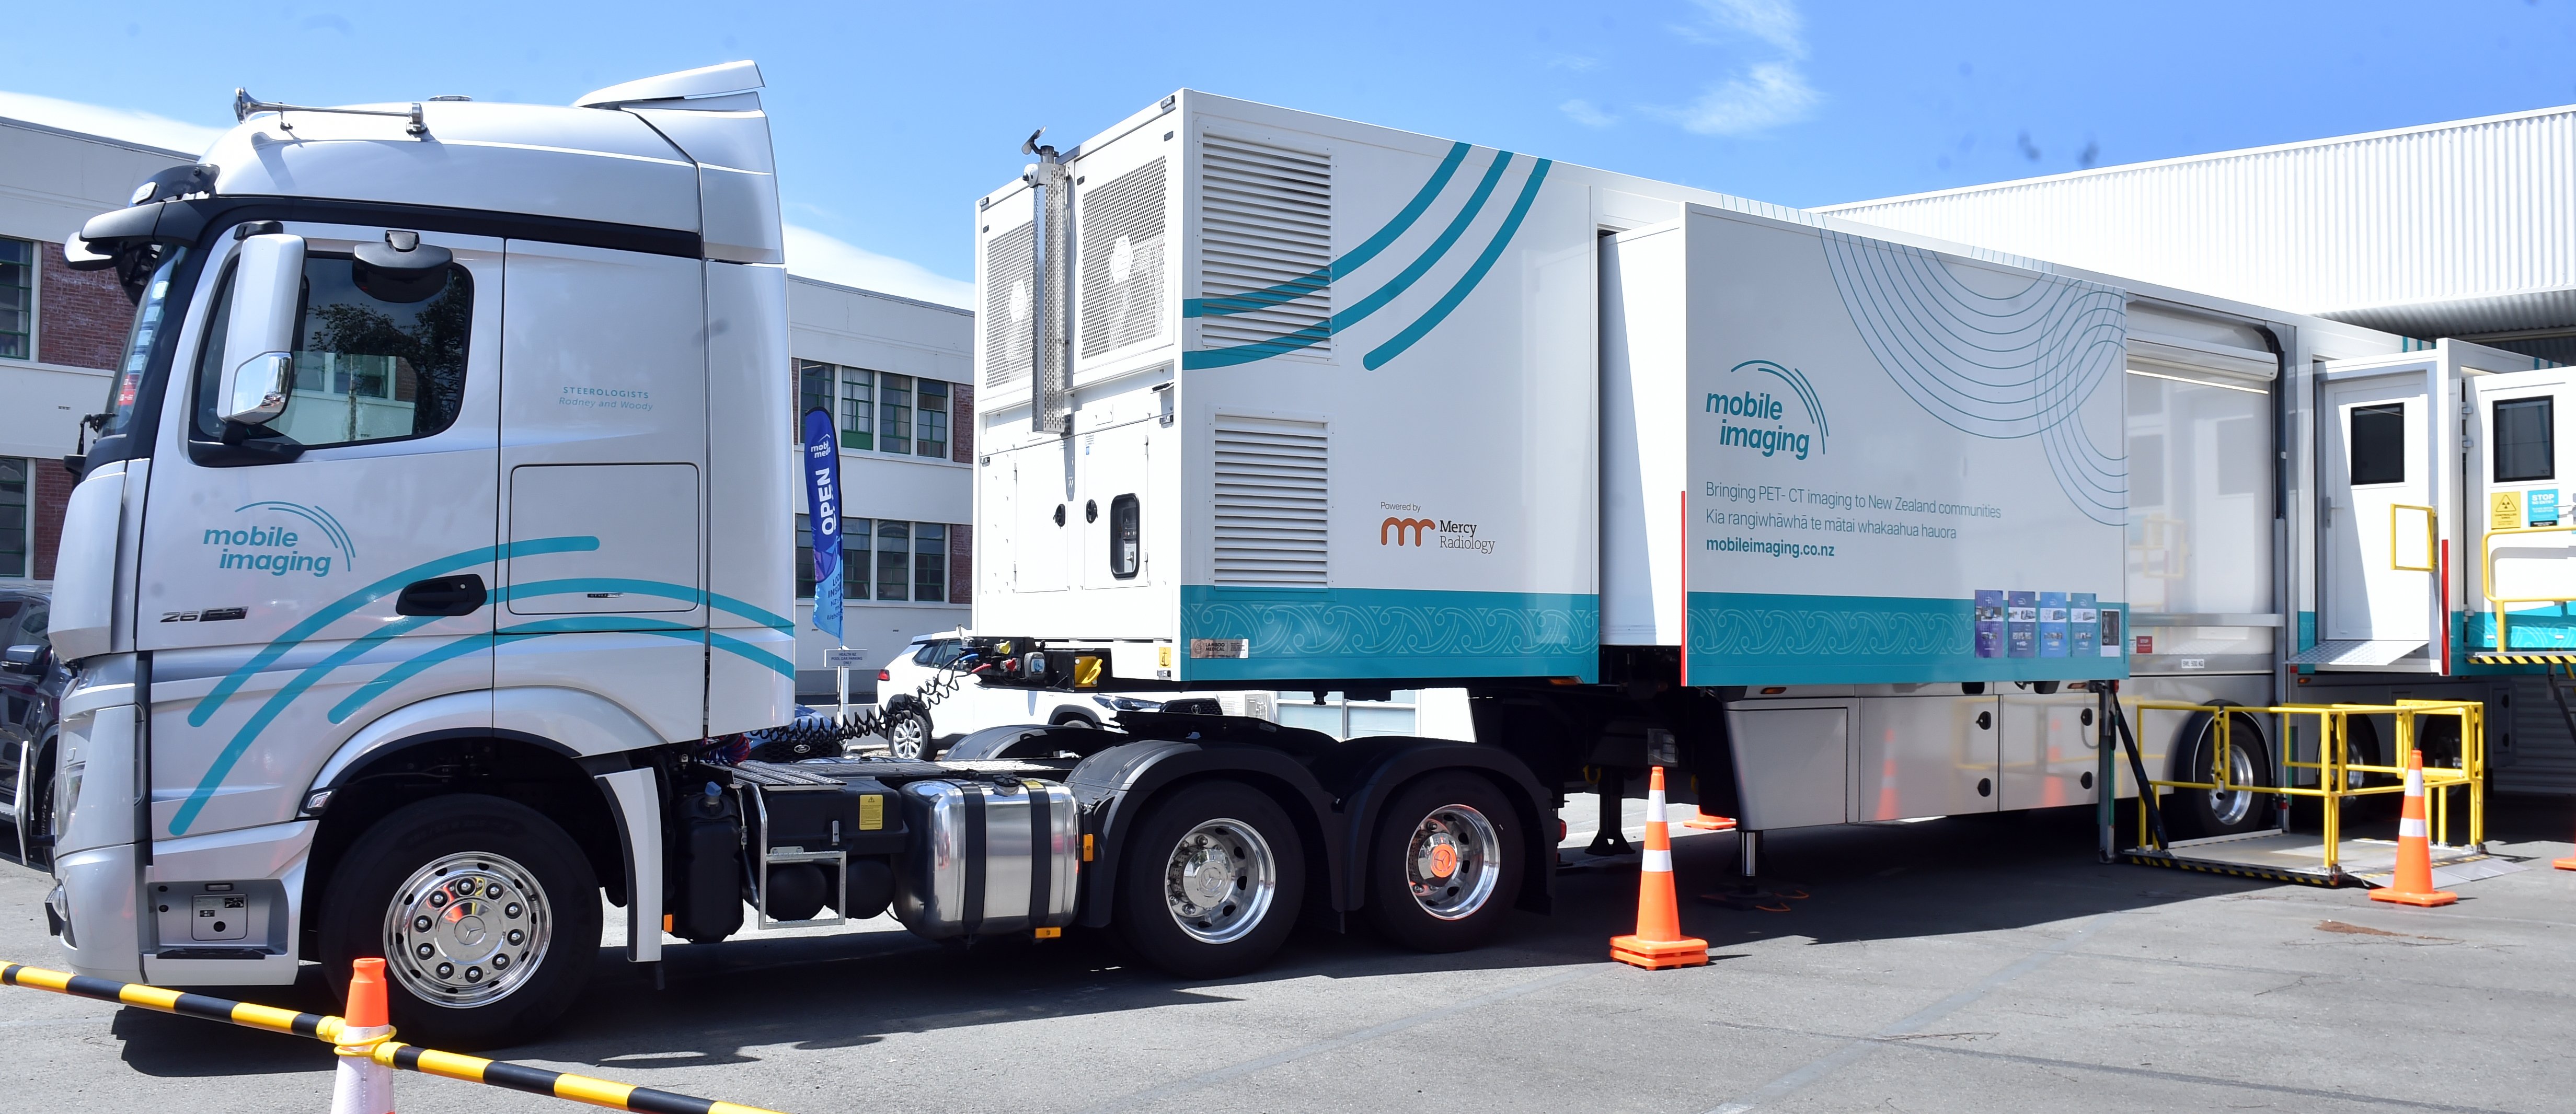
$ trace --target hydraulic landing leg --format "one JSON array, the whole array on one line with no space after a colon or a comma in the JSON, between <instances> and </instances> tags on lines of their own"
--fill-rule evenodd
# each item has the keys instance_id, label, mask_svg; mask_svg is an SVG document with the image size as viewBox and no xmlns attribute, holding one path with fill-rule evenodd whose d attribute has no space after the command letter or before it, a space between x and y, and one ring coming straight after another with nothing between
<instances>
[{"instance_id":1,"label":"hydraulic landing leg","mask_svg":"<svg viewBox=\"0 0 2576 1114\"><path fill-rule=\"evenodd\" d=\"M1614 856L1634 853L1636 849L1624 836L1624 799L1622 793L1623 778L1619 772L1604 768L1601 773L1597 788L1598 810L1598 828L1595 838L1586 849L1586 854L1594 856Z\"/></svg>"},{"instance_id":2,"label":"hydraulic landing leg","mask_svg":"<svg viewBox=\"0 0 2576 1114\"><path fill-rule=\"evenodd\" d=\"M1699 895L1700 901L1731 909L1783 913L1790 911L1789 901L1806 899L1809 895L1804 887L1763 879L1758 872L1762 832L1741 827L1736 830L1738 857L1738 880L1729 888Z\"/></svg>"}]
</instances>

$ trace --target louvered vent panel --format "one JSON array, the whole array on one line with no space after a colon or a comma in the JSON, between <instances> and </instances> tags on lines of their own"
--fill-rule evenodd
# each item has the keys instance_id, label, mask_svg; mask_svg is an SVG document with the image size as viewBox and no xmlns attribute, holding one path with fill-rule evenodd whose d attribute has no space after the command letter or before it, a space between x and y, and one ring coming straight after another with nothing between
<instances>
[{"instance_id":1,"label":"louvered vent panel","mask_svg":"<svg viewBox=\"0 0 2576 1114\"><path fill-rule=\"evenodd\" d=\"M1078 196L1081 212L1076 228L1081 241L1081 279L1078 304L1082 334L1081 354L1087 357L1158 338L1166 316L1163 305L1166 213L1165 161L1159 158Z\"/></svg>"},{"instance_id":2,"label":"louvered vent panel","mask_svg":"<svg viewBox=\"0 0 2576 1114\"><path fill-rule=\"evenodd\" d=\"M1025 387L1031 362L1034 253L1034 224L1024 224L989 239L985 245L983 322L985 333L983 381L988 389Z\"/></svg>"},{"instance_id":3,"label":"louvered vent panel","mask_svg":"<svg viewBox=\"0 0 2576 1114\"><path fill-rule=\"evenodd\" d=\"M1324 423L1219 415L1214 428L1214 583L1221 586L1326 587L1329 583L1328 542L1329 482L1327 429Z\"/></svg>"},{"instance_id":4,"label":"louvered vent panel","mask_svg":"<svg viewBox=\"0 0 2576 1114\"><path fill-rule=\"evenodd\" d=\"M1328 156L1254 140L1206 134L1201 141L1200 297L1213 300L1265 290L1322 272L1331 261L1331 168ZM1330 324L1332 295L1327 275L1315 290L1250 311L1200 316L1200 348L1213 349L1294 339L1300 350L1320 354L1330 352L1330 337L1303 344Z\"/></svg>"}]
</instances>

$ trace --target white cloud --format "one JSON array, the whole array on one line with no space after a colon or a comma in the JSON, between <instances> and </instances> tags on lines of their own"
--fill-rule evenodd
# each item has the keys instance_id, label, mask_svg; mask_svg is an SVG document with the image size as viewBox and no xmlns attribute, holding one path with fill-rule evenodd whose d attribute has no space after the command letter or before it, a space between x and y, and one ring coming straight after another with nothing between
<instances>
[{"instance_id":1,"label":"white cloud","mask_svg":"<svg viewBox=\"0 0 2576 1114\"><path fill-rule=\"evenodd\" d=\"M1799 121L1822 97L1807 81L1798 64L1807 55L1802 16L1787 0L1696 0L1704 19L1698 24L1674 27L1675 34L1700 45L1722 45L1747 37L1767 46L1781 57L1756 63L1723 80L1706 86L1698 98L1684 106L1650 106L1642 110L1701 135L1740 136Z\"/></svg>"},{"instance_id":2,"label":"white cloud","mask_svg":"<svg viewBox=\"0 0 2576 1114\"><path fill-rule=\"evenodd\" d=\"M1747 134L1801 119L1820 98L1793 64L1785 61L1758 63L1741 76L1710 86L1688 106L1655 109L1654 112L1697 134L1733 136Z\"/></svg>"},{"instance_id":3,"label":"white cloud","mask_svg":"<svg viewBox=\"0 0 2576 1114\"><path fill-rule=\"evenodd\" d=\"M784 245L788 271L795 275L961 308L973 309L973 283L945 277L913 262L872 252L813 229L788 223L784 227Z\"/></svg>"},{"instance_id":4,"label":"white cloud","mask_svg":"<svg viewBox=\"0 0 2576 1114\"><path fill-rule=\"evenodd\" d=\"M1573 120L1588 127L1601 128L1612 126L1617 123L1618 118L1586 100L1577 98L1558 105L1559 110Z\"/></svg>"},{"instance_id":5,"label":"white cloud","mask_svg":"<svg viewBox=\"0 0 2576 1114\"><path fill-rule=\"evenodd\" d=\"M227 129L193 124L142 111L108 107L30 94L0 91L0 116L56 128L193 153L205 151Z\"/></svg>"},{"instance_id":6,"label":"white cloud","mask_svg":"<svg viewBox=\"0 0 2576 1114\"><path fill-rule=\"evenodd\" d=\"M1758 39L1793 59L1803 59L1808 51L1802 37L1803 23L1800 13L1785 0L1696 0L1706 18L1708 29L1689 27L1681 29L1684 35L1694 41L1714 41L1708 30L1737 33Z\"/></svg>"}]
</instances>

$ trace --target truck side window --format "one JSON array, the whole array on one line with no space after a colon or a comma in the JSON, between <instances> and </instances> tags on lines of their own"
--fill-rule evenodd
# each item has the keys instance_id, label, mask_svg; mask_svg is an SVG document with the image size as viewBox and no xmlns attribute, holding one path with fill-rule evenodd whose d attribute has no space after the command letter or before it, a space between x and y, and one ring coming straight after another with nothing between
<instances>
[{"instance_id":1,"label":"truck side window","mask_svg":"<svg viewBox=\"0 0 2576 1114\"><path fill-rule=\"evenodd\" d=\"M2355 407L2349 413L2348 443L2350 483L2355 486L2404 482L2406 478L2405 425L2404 404L2391 404Z\"/></svg>"},{"instance_id":2,"label":"truck side window","mask_svg":"<svg viewBox=\"0 0 2576 1114\"><path fill-rule=\"evenodd\" d=\"M2497 483L2554 479L2553 400L2550 396L2496 401L2492 406L2493 478Z\"/></svg>"},{"instance_id":3,"label":"truck side window","mask_svg":"<svg viewBox=\"0 0 2576 1114\"><path fill-rule=\"evenodd\" d=\"M1141 541L1139 500L1135 494L1127 494L1114 497L1110 504L1109 565L1113 577L1127 579L1137 576L1141 568Z\"/></svg>"},{"instance_id":4,"label":"truck side window","mask_svg":"<svg viewBox=\"0 0 2576 1114\"><path fill-rule=\"evenodd\" d=\"M472 279L464 267L456 264L429 280L395 283L369 274L349 256L313 253L305 259L305 293L295 350L295 382L285 414L251 435L281 436L317 448L426 437L447 429L460 413L472 312ZM232 273L228 267L210 317L197 368L195 431L201 439L219 439L224 431L213 410L232 292Z\"/></svg>"}]
</instances>

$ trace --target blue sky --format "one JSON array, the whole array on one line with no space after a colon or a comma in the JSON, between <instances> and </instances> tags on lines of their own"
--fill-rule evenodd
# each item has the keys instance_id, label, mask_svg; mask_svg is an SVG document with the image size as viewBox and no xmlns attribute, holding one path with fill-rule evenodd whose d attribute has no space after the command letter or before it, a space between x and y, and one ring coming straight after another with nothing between
<instances>
[{"instance_id":1,"label":"blue sky","mask_svg":"<svg viewBox=\"0 0 2576 1114\"><path fill-rule=\"evenodd\" d=\"M1646 0L1634 3L956 4L589 4L281 4L17 5L10 18L11 62L0 70L0 114L187 145L226 124L234 85L268 99L327 104L447 94L558 103L615 81L738 58L760 61L768 80L794 270L957 304L971 275L971 201L1019 171L1018 141L1037 125L1073 141L1182 86L1199 88L1795 205L1823 204L2576 102L2576 8L2561 0L2460 0L2450 3L1797 3L1784 0Z\"/></svg>"}]
</instances>

